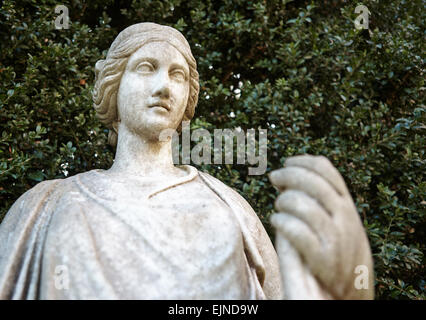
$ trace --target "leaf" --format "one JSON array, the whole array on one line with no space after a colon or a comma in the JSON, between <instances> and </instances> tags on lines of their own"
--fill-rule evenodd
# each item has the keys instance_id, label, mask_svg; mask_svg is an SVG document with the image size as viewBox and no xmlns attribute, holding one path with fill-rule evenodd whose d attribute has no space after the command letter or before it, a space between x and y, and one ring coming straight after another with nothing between
<instances>
[{"instance_id":1,"label":"leaf","mask_svg":"<svg viewBox=\"0 0 426 320\"><path fill-rule=\"evenodd\" d=\"M40 171L35 171L37 172L32 172L28 175L31 180L34 180L39 182L43 180L44 178L44 176L42 172Z\"/></svg>"}]
</instances>

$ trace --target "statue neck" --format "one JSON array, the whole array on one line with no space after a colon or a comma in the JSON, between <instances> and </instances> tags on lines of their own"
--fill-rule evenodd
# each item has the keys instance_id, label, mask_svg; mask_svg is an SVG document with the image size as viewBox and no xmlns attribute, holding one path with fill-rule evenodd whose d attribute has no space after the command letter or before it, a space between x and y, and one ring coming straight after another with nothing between
<instances>
[{"instance_id":1,"label":"statue neck","mask_svg":"<svg viewBox=\"0 0 426 320\"><path fill-rule=\"evenodd\" d=\"M161 142L156 140L152 141L138 135L129 131L126 127L122 125L119 130L117 148L114 163L108 171L115 174L128 174L137 177L142 177L181 176L184 172L173 165L171 141Z\"/></svg>"}]
</instances>

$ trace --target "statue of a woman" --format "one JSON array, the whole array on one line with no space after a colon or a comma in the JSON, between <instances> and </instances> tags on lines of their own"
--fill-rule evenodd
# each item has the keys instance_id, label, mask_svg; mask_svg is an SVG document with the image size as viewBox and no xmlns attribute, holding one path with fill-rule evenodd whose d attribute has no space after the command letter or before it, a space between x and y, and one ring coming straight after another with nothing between
<instances>
[{"instance_id":1,"label":"statue of a woman","mask_svg":"<svg viewBox=\"0 0 426 320\"><path fill-rule=\"evenodd\" d=\"M171 140L159 139L159 134L166 129L179 129L183 121L192 119L197 102L199 89L196 63L186 39L176 29L151 23L140 23L127 28L120 33L111 46L105 59L96 63L96 80L93 98L98 117L110 128L109 142L117 147L114 165L108 170L94 170L63 179L44 181L22 195L12 206L0 226L0 299L190 299L373 298L373 274L360 287L356 285L356 266L364 266L372 273L372 260L368 242L351 198L341 177L325 158L308 156L290 158L283 169L273 172L270 178L273 184L283 192L276 201L276 209L282 213L274 214L272 221L277 231L277 254L263 226L251 207L239 194L216 179L190 166L174 166L172 159Z\"/></svg>"}]
</instances>

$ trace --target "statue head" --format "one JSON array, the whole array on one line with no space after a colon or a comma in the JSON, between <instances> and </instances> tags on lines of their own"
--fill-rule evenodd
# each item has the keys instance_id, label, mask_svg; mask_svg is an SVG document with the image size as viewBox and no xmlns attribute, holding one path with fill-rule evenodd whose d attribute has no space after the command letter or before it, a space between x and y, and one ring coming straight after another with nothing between
<instances>
[{"instance_id":1,"label":"statue head","mask_svg":"<svg viewBox=\"0 0 426 320\"><path fill-rule=\"evenodd\" d=\"M116 37L107 53L106 59L97 61L95 68L95 83L93 93L94 106L98 117L109 129L108 141L113 147L117 144L119 116L119 106L126 98L126 88L120 86L124 75L130 72L128 62L136 59L138 55L150 54L154 56L162 56L163 60L173 56L179 63L179 58L188 64L183 68L188 70L187 92L184 98L186 107L179 122L179 130L181 121L188 121L192 119L198 99L199 85L199 77L196 68L196 62L191 52L190 46L185 38L180 32L173 28L152 23L139 23L125 29ZM134 81L127 77L124 85L133 87L128 90L138 90ZM143 74L151 66L141 65L132 68L139 68ZM137 97L132 100L130 96L130 103L134 103ZM179 73L173 76L178 80ZM159 94L164 94L160 91L164 89L159 88ZM141 93L142 100L146 96ZM169 52L160 52L167 49ZM149 81L147 77L143 81ZM147 82L140 82L142 85Z\"/></svg>"}]
</instances>

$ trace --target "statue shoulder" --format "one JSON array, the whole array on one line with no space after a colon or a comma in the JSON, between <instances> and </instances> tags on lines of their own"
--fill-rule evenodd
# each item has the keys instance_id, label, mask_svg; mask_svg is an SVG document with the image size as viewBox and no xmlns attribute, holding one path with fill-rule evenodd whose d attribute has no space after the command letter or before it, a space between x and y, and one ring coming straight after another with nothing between
<instances>
[{"instance_id":1,"label":"statue shoulder","mask_svg":"<svg viewBox=\"0 0 426 320\"><path fill-rule=\"evenodd\" d=\"M236 190L229 186L224 183L220 180L205 172L203 172L199 171L199 174L206 183L210 186L212 186L221 191L229 194L238 199L238 202L243 202L248 204L247 202Z\"/></svg>"},{"instance_id":2,"label":"statue shoulder","mask_svg":"<svg viewBox=\"0 0 426 320\"><path fill-rule=\"evenodd\" d=\"M263 238L263 233L265 233L264 227L257 214L245 198L241 195L234 189L232 187L228 186L218 179L214 177L207 173L200 172L200 176L204 181L222 200L226 202L239 219L240 223L244 225L256 239Z\"/></svg>"},{"instance_id":3,"label":"statue shoulder","mask_svg":"<svg viewBox=\"0 0 426 320\"><path fill-rule=\"evenodd\" d=\"M45 203L48 199L57 186L61 183L62 179L57 179L53 180L48 180L40 182L24 193L16 200L10 208L3 220L2 225L10 224L18 221L14 221L22 218L27 212L37 210L35 209L41 205L39 204Z\"/></svg>"},{"instance_id":4,"label":"statue shoulder","mask_svg":"<svg viewBox=\"0 0 426 320\"><path fill-rule=\"evenodd\" d=\"M61 184L64 180L65 179L54 179L52 180L47 180L40 182L25 192L22 196L26 196L27 197L34 194L50 192L51 190Z\"/></svg>"},{"instance_id":5,"label":"statue shoulder","mask_svg":"<svg viewBox=\"0 0 426 320\"><path fill-rule=\"evenodd\" d=\"M86 175L90 175L91 171L86 172L62 179L47 180L40 182L21 195L12 205L1 223L3 225L17 223L23 219L24 219L36 216L42 209L46 205L53 200L58 198L62 194L64 193L72 181L78 177L81 177Z\"/></svg>"},{"instance_id":6,"label":"statue shoulder","mask_svg":"<svg viewBox=\"0 0 426 320\"><path fill-rule=\"evenodd\" d=\"M250 213L247 215L253 217L253 214L257 219L257 215L247 200L234 189L216 178L207 173L199 171L201 177L209 186L211 188L217 193L218 193L221 198L231 199L244 209L245 212Z\"/></svg>"}]
</instances>

